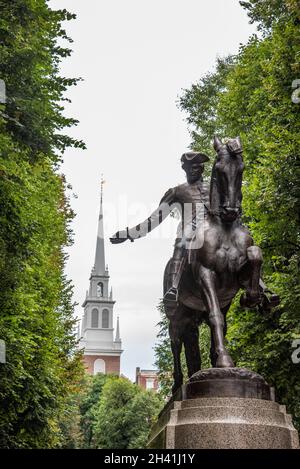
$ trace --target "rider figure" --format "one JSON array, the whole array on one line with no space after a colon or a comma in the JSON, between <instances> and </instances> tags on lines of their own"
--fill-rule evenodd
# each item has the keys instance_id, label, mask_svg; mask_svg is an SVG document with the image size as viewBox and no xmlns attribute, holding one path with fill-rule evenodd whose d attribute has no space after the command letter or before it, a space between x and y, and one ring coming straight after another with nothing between
<instances>
[{"instance_id":1,"label":"rider figure","mask_svg":"<svg viewBox=\"0 0 300 469\"><path fill-rule=\"evenodd\" d=\"M172 211L175 207L179 208L182 218L177 231L177 235L174 246L174 251L170 265L171 287L164 296L164 300L173 301L177 301L179 283L184 269L187 256L187 250L196 228L203 219L203 215L209 204L209 184L203 181L202 175L204 170L204 163L209 160L208 156L203 153L191 151L183 154L181 158L181 164L186 174L187 182L170 189L165 193L160 202L159 206L146 220L132 228L126 228L125 230L119 231L109 240L113 243L120 243L129 239L132 241L146 235L162 222Z\"/></svg>"}]
</instances>

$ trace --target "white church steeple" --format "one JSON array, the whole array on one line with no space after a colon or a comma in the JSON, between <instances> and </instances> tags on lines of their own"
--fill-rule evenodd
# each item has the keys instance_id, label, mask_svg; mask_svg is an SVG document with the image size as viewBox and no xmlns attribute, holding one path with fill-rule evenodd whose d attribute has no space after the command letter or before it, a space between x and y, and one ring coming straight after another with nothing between
<instances>
[{"instance_id":1,"label":"white church steeple","mask_svg":"<svg viewBox=\"0 0 300 469\"><path fill-rule=\"evenodd\" d=\"M103 187L104 181L101 177L100 211L99 212L95 259L95 263L92 269L90 277L90 286L83 304L84 312L82 323L81 332L80 348L84 348L84 361L87 367L89 373L94 374L98 372L120 374L120 356L122 352L122 347L119 330L119 318L117 321L116 337L114 341L114 327L113 310L115 302L113 299L112 289L109 290L109 277L108 268L105 263L104 223L103 216Z\"/></svg>"}]
</instances>

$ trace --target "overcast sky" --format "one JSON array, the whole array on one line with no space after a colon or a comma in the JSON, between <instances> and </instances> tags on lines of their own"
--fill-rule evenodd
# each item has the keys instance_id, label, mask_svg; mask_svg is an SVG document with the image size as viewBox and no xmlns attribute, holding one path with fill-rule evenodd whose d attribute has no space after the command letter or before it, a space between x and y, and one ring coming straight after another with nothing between
<instances>
[{"instance_id":1,"label":"overcast sky","mask_svg":"<svg viewBox=\"0 0 300 469\"><path fill-rule=\"evenodd\" d=\"M80 120L80 124L70 134L87 142L87 151L67 150L62 169L77 196L71 200L76 217L72 225L75 244L68 250L70 257L67 267L67 274L73 281L75 288L74 300L79 303L75 313L81 318L85 292L88 287L91 268L94 263L101 173L104 173L105 233L107 238L118 229L134 225L148 216L167 189L185 181L179 162L180 155L189 148L190 139L183 113L175 105L184 88L188 88L204 74L213 69L216 57L236 53L241 43L245 43L254 29L237 0L50 0L51 8L64 8L77 14L77 19L64 25L74 41L72 57L65 60L62 66L62 74L69 77L81 77L85 80L69 91L68 96L73 102L66 107L67 114ZM154 355L153 348L156 338L159 315L156 308L162 295L162 278L165 265L172 253L177 222L173 219L165 221L162 228L145 238L112 246L106 238L106 260L109 266L115 301L115 317L120 316L120 329L124 352L121 359L121 372L131 379L135 379L135 366L153 369Z\"/></svg>"}]
</instances>

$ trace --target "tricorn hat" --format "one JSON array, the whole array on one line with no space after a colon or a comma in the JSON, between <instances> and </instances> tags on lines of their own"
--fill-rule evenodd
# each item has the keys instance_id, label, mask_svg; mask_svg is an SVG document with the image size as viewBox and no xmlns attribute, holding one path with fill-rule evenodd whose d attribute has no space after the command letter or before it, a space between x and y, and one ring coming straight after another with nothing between
<instances>
[{"instance_id":1,"label":"tricorn hat","mask_svg":"<svg viewBox=\"0 0 300 469\"><path fill-rule=\"evenodd\" d=\"M209 158L206 154L199 152L191 151L184 153L181 157L181 161L182 167L185 165L191 164L196 162L197 163L203 163L209 160Z\"/></svg>"}]
</instances>

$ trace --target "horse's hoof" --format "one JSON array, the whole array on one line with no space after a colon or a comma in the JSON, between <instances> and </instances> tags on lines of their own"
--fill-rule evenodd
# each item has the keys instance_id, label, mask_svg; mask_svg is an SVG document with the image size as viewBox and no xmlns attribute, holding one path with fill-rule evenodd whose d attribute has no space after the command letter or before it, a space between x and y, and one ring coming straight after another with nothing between
<instances>
[{"instance_id":1,"label":"horse's hoof","mask_svg":"<svg viewBox=\"0 0 300 469\"><path fill-rule=\"evenodd\" d=\"M226 368L233 367L235 366L229 354L220 354L217 359L216 363L216 367L219 368Z\"/></svg>"},{"instance_id":2,"label":"horse's hoof","mask_svg":"<svg viewBox=\"0 0 300 469\"><path fill-rule=\"evenodd\" d=\"M280 297L278 295L274 294L272 294L269 299L270 303L270 305L272 308L278 306L280 303Z\"/></svg>"},{"instance_id":3,"label":"horse's hoof","mask_svg":"<svg viewBox=\"0 0 300 469\"><path fill-rule=\"evenodd\" d=\"M251 308L252 308L260 304L261 302L261 296L259 295L250 295L246 293L245 295L245 293L241 295L240 300L240 304L242 307Z\"/></svg>"}]
</instances>

